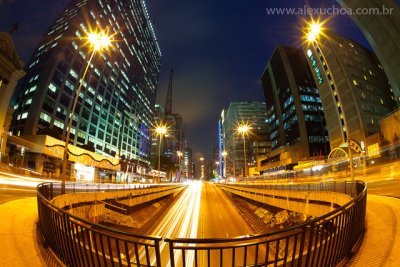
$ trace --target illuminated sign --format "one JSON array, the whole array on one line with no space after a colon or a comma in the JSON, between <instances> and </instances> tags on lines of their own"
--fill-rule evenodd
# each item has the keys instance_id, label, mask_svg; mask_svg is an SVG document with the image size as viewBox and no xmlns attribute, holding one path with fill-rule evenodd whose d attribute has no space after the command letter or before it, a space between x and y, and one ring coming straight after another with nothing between
<instances>
[{"instance_id":1,"label":"illuminated sign","mask_svg":"<svg viewBox=\"0 0 400 267\"><path fill-rule=\"evenodd\" d=\"M307 51L307 54L311 61L312 67L314 70L316 74L318 81L319 84L322 84L323 80L321 73L319 69L316 61L311 50L309 48Z\"/></svg>"}]
</instances>

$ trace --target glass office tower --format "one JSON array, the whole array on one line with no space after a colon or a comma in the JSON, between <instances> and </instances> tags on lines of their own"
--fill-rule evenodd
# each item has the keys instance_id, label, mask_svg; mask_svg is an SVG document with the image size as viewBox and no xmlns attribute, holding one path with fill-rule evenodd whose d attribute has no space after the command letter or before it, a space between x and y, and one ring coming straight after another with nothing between
<instances>
[{"instance_id":1,"label":"glass office tower","mask_svg":"<svg viewBox=\"0 0 400 267\"><path fill-rule=\"evenodd\" d=\"M19 85L17 93L14 98L14 116L11 129L13 135L24 137L33 135L50 134L61 140L65 140L68 122L76 91L93 50L87 45L87 35L92 31L103 31L113 37L112 47L105 51L97 52L94 56L84 80L73 119L70 143L105 156L124 158L145 165L149 164L150 148L150 131L153 115L160 65L161 54L151 22L144 1L136 0L74 0L48 29L27 65L27 76Z\"/></svg>"},{"instance_id":2,"label":"glass office tower","mask_svg":"<svg viewBox=\"0 0 400 267\"><path fill-rule=\"evenodd\" d=\"M328 155L330 151L329 148L329 141L323 109L320 97L310 69L308 65L302 49L281 45L277 46L262 75L261 79L263 86L268 114L268 127L270 132L271 148L272 151L265 157L259 159L259 168L261 172L271 172L283 170L290 170L301 161L317 155Z\"/></svg>"}]
</instances>

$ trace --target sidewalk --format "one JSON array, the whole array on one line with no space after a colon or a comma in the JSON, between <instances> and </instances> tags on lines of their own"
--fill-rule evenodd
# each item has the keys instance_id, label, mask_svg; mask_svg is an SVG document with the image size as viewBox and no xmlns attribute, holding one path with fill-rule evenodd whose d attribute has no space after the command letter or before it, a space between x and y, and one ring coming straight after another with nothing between
<instances>
[{"instance_id":1,"label":"sidewalk","mask_svg":"<svg viewBox=\"0 0 400 267\"><path fill-rule=\"evenodd\" d=\"M346 266L373 267L389 267L400 266L400 199L385 197L374 195L367 195L367 230L362 244L357 253L352 257L350 261Z\"/></svg>"},{"instance_id":2,"label":"sidewalk","mask_svg":"<svg viewBox=\"0 0 400 267\"><path fill-rule=\"evenodd\" d=\"M36 197L32 197L9 202L0 206L0 266L16 267L31 266L36 267L49 266L49 259L40 252L44 249L38 244L36 234L37 208ZM383 267L400 266L400 258L399 254L400 248L400 199L372 195L368 195L367 204L367 231L363 243L358 251L346 266L377 267Z\"/></svg>"},{"instance_id":3,"label":"sidewalk","mask_svg":"<svg viewBox=\"0 0 400 267\"><path fill-rule=\"evenodd\" d=\"M0 206L0 266L20 267L25 266L31 266L36 267L43 266L47 266L42 256L41 257L39 246L36 240L37 204L36 197L32 197L9 202Z\"/></svg>"}]
</instances>

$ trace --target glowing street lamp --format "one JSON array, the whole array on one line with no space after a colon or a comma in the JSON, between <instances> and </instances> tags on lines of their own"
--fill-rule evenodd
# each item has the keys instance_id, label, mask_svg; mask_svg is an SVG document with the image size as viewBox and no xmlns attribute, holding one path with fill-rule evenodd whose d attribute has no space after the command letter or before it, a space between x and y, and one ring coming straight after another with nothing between
<instances>
[{"instance_id":1,"label":"glowing street lamp","mask_svg":"<svg viewBox=\"0 0 400 267\"><path fill-rule=\"evenodd\" d=\"M312 22L309 26L308 32L306 37L309 42L314 42L320 34L321 32L321 24L316 22Z\"/></svg>"},{"instance_id":2,"label":"glowing street lamp","mask_svg":"<svg viewBox=\"0 0 400 267\"><path fill-rule=\"evenodd\" d=\"M68 160L68 147L72 125L74 115L79 96L85 77L90 66L93 58L96 52L100 52L104 49L107 49L111 44L111 38L103 32L98 33L89 33L87 38L88 42L92 49L92 52L88 62L82 76L78 87L76 93L69 119L69 123L67 129L62 164L62 170L61 174L62 178L62 194L65 193L66 168Z\"/></svg>"},{"instance_id":3,"label":"glowing street lamp","mask_svg":"<svg viewBox=\"0 0 400 267\"><path fill-rule=\"evenodd\" d=\"M204 178L204 164L203 166L204 157L200 157L201 165L201 178Z\"/></svg>"},{"instance_id":4,"label":"glowing street lamp","mask_svg":"<svg viewBox=\"0 0 400 267\"><path fill-rule=\"evenodd\" d=\"M179 178L180 178L181 170L181 158L183 155L184 154L180 151L177 151L178 161Z\"/></svg>"},{"instance_id":5,"label":"glowing street lamp","mask_svg":"<svg viewBox=\"0 0 400 267\"><path fill-rule=\"evenodd\" d=\"M244 176L242 177L246 177L246 152L245 141L245 137L250 130L250 126L248 124L242 123L237 128L237 132L242 135L243 141L243 145L244 163Z\"/></svg>"},{"instance_id":6,"label":"glowing street lamp","mask_svg":"<svg viewBox=\"0 0 400 267\"><path fill-rule=\"evenodd\" d=\"M166 125L160 124L158 125L157 125L154 131L155 133L159 138L159 142L158 157L158 179L157 183L161 182L160 181L160 169L161 155L162 137L166 135L168 131L168 129Z\"/></svg>"},{"instance_id":7,"label":"glowing street lamp","mask_svg":"<svg viewBox=\"0 0 400 267\"><path fill-rule=\"evenodd\" d=\"M305 32L305 37L309 43L316 46L320 52L321 55L324 59L324 56L317 40L320 35L323 34L322 31L322 25L324 24L317 22L313 21L309 23L308 22L308 27L306 33ZM349 129L347 121L345 114L343 109L343 111L342 116L343 114L344 128L347 132L346 140L348 151L350 170L351 179L354 183L354 172L353 159L352 150L350 144L350 140L348 131ZM327 67L329 72L332 73L330 69L325 59L326 65ZM339 92L336 89L336 93L340 101L340 99ZM334 82L334 78L332 75L332 82L336 85L335 80Z\"/></svg>"}]
</instances>

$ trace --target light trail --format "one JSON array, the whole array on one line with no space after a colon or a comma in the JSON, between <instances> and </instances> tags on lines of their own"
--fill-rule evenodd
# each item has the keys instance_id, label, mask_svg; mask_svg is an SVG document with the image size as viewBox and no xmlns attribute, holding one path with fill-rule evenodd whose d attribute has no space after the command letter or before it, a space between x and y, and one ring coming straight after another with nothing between
<instances>
[{"instance_id":1,"label":"light trail","mask_svg":"<svg viewBox=\"0 0 400 267\"><path fill-rule=\"evenodd\" d=\"M190 238L196 238L197 236L198 227L200 212L200 207L202 183L200 182L192 182L161 220L151 233L152 235L173 237ZM169 248L166 242L162 242L160 246L161 257L163 264L168 262L167 266L170 266L169 253ZM194 262L194 253L190 252L186 257L187 266L192 266ZM175 252L176 266L180 265L179 263L182 256L180 252ZM152 263L155 264L155 258Z\"/></svg>"},{"instance_id":2,"label":"light trail","mask_svg":"<svg viewBox=\"0 0 400 267\"><path fill-rule=\"evenodd\" d=\"M36 188L38 184L45 182L57 182L57 180L43 179L30 177L11 173L5 172L0 171L0 184L8 185L21 186Z\"/></svg>"}]
</instances>

